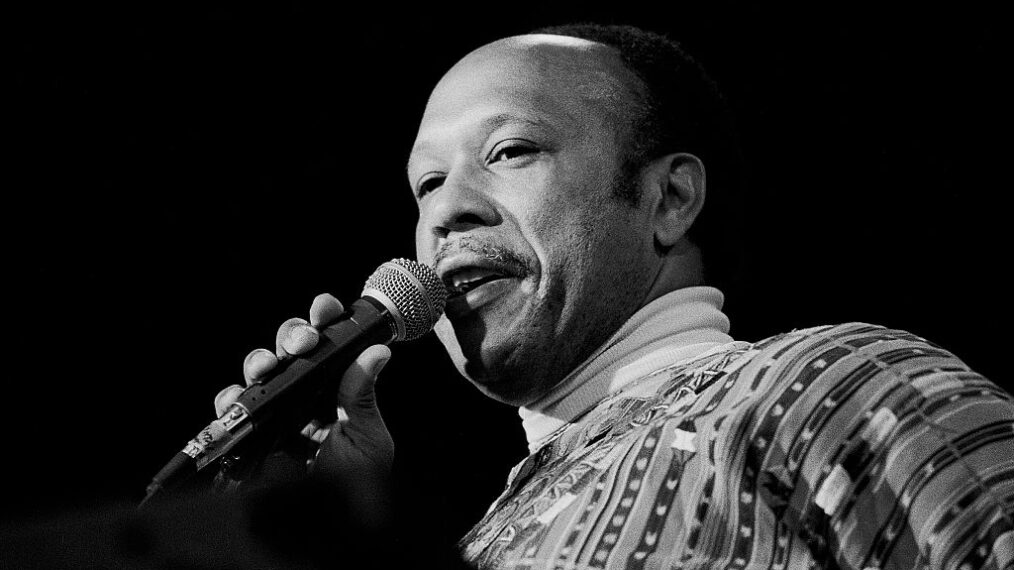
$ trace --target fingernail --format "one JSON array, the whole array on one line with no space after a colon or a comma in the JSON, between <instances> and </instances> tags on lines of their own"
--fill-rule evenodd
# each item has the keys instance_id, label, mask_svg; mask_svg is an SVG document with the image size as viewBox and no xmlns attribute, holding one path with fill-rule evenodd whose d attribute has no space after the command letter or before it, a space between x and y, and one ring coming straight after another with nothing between
<instances>
[{"instance_id":1,"label":"fingernail","mask_svg":"<svg viewBox=\"0 0 1014 570\"><path fill-rule=\"evenodd\" d=\"M227 393L233 389L233 386L228 386L219 391L220 392L214 397L214 401L216 405L224 398Z\"/></svg>"},{"instance_id":2,"label":"fingernail","mask_svg":"<svg viewBox=\"0 0 1014 570\"><path fill-rule=\"evenodd\" d=\"M260 349L253 352L248 356L247 368L253 371L259 371L267 366L270 361L274 359L274 355L270 352L264 349Z\"/></svg>"},{"instance_id":3,"label":"fingernail","mask_svg":"<svg viewBox=\"0 0 1014 570\"><path fill-rule=\"evenodd\" d=\"M291 354L297 354L315 346L317 340L318 334L313 327L305 326L296 326L291 329L282 345L285 350Z\"/></svg>"},{"instance_id":4,"label":"fingernail","mask_svg":"<svg viewBox=\"0 0 1014 570\"><path fill-rule=\"evenodd\" d=\"M321 294L314 298L310 311L311 323L315 326L324 325L328 325L337 320L341 315L344 309L340 302L330 294Z\"/></svg>"},{"instance_id":5,"label":"fingernail","mask_svg":"<svg viewBox=\"0 0 1014 570\"><path fill-rule=\"evenodd\" d=\"M372 376L377 376L383 369L386 365L390 359L390 355L381 359L375 363L371 373Z\"/></svg>"},{"instance_id":6,"label":"fingernail","mask_svg":"<svg viewBox=\"0 0 1014 570\"><path fill-rule=\"evenodd\" d=\"M224 413L225 407L222 402L226 397L238 392L242 392L242 387L235 385L230 385L220 391L214 398L214 406L217 414Z\"/></svg>"}]
</instances>

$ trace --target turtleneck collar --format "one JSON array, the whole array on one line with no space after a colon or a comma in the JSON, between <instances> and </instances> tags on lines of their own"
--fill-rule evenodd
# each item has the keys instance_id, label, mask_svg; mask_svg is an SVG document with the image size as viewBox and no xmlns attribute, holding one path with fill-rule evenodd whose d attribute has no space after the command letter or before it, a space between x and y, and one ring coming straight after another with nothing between
<instances>
[{"instance_id":1,"label":"turtleneck collar","mask_svg":"<svg viewBox=\"0 0 1014 570\"><path fill-rule=\"evenodd\" d=\"M619 392L628 384L652 371L698 355L719 345L731 342L728 317L720 311L725 298L718 289L704 285L676 290L658 298L643 307L633 315L597 350L551 390L534 402L519 409L531 452L538 449L546 438L608 396Z\"/></svg>"}]
</instances>

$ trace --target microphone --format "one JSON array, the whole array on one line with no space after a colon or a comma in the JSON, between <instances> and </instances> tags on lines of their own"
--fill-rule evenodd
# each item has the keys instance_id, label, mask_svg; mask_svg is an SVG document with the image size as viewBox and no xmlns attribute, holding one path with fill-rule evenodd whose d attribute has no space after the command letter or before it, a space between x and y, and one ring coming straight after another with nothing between
<instances>
[{"instance_id":1,"label":"microphone","mask_svg":"<svg viewBox=\"0 0 1014 570\"><path fill-rule=\"evenodd\" d=\"M315 404L328 394L336 394L340 379L345 369L369 346L419 338L430 330L443 313L447 294L445 287L432 268L407 259L395 259L381 265L367 280L360 298L349 307L338 321L320 332L318 343L309 353L280 363L274 374L246 388L225 413L202 430L152 479L141 506L160 492L177 486L227 453L253 434L277 434L289 430L296 431L312 419Z\"/></svg>"}]
</instances>

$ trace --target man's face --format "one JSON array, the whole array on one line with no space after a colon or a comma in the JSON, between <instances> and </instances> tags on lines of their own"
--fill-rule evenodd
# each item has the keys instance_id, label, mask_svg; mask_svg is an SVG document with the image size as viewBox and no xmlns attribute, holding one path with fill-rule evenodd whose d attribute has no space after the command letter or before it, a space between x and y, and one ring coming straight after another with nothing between
<instances>
[{"instance_id":1,"label":"man's face","mask_svg":"<svg viewBox=\"0 0 1014 570\"><path fill-rule=\"evenodd\" d=\"M643 302L658 268L650 222L650 198L636 208L612 196L617 184L639 184L635 176L620 176L637 82L610 48L588 41L554 36L519 36L484 46L457 64L438 84L428 103L409 161L409 178L420 209L415 241L420 262L434 265L451 290L445 315L435 329L459 370L487 395L511 405L525 405L544 393L602 344Z\"/></svg>"}]
</instances>

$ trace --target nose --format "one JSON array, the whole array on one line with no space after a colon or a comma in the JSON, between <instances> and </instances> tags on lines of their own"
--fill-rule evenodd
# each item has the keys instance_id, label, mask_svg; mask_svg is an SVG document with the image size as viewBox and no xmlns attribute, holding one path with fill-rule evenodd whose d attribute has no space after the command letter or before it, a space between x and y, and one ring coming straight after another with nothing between
<instances>
[{"instance_id":1,"label":"nose","mask_svg":"<svg viewBox=\"0 0 1014 570\"><path fill-rule=\"evenodd\" d=\"M466 232L473 229L498 225L502 219L495 203L480 187L478 183L463 176L456 177L452 175L446 179L441 187L433 191L423 202L420 220L435 237L444 238L455 232Z\"/></svg>"}]
</instances>

